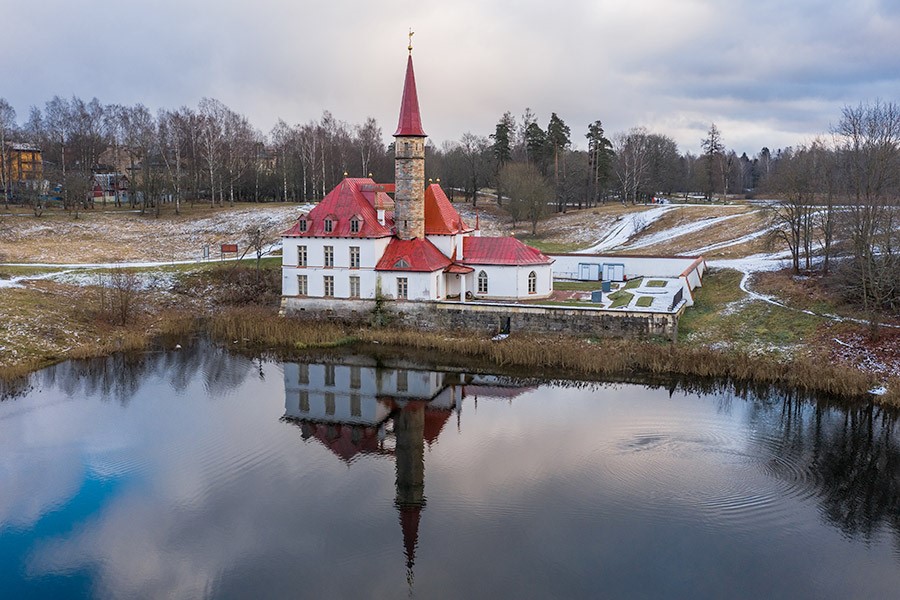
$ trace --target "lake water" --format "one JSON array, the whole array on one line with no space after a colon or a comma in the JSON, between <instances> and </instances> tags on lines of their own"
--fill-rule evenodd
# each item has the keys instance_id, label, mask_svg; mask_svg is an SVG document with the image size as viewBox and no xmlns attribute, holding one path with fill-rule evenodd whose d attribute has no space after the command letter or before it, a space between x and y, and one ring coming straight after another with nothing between
<instances>
[{"instance_id":1,"label":"lake water","mask_svg":"<svg viewBox=\"0 0 900 600\"><path fill-rule=\"evenodd\" d=\"M323 598L891 598L900 595L900 447L894 417L877 409L792 400L778 395L743 397L726 388L704 393L631 384L550 383L424 370L411 363L346 356L326 364L281 363L250 359L200 344L180 351L57 365L34 375L28 388L8 391L0 406L0 597L7 598Z\"/></svg>"}]
</instances>

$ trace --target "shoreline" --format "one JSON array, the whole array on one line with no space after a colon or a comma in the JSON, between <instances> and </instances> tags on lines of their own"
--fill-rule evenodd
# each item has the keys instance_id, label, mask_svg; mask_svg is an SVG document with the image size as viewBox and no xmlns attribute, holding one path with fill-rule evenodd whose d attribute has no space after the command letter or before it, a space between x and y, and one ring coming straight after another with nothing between
<instances>
[{"instance_id":1,"label":"shoreline","mask_svg":"<svg viewBox=\"0 0 900 600\"><path fill-rule=\"evenodd\" d=\"M231 308L217 313L200 315L180 310L158 313L154 322L115 329L102 341L80 345L59 354L0 367L0 384L5 388L43 368L64 361L108 356L114 353L144 351L154 348L173 348L191 336L208 335L216 344L238 351L270 354L285 360L342 349L377 349L400 354L425 353L464 363L481 361L480 369L526 370L530 376L553 378L586 378L594 380L630 377L698 378L754 386L758 385L886 406L900 407L900 378L889 379L887 393L879 396L868 392L882 383L873 375L849 366L830 364L825 358L808 357L785 360L679 342L619 339L589 339L560 335L514 335L500 342L468 332L437 333L387 327L363 328L280 316L270 308Z\"/></svg>"}]
</instances>

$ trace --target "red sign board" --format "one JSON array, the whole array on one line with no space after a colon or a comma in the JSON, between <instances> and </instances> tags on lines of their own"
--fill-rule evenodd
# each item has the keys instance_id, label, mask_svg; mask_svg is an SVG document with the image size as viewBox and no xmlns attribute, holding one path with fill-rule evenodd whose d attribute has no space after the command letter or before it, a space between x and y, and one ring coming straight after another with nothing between
<instances>
[{"instance_id":1,"label":"red sign board","mask_svg":"<svg viewBox=\"0 0 900 600\"><path fill-rule=\"evenodd\" d=\"M238 244L221 244L221 253L238 253Z\"/></svg>"}]
</instances>

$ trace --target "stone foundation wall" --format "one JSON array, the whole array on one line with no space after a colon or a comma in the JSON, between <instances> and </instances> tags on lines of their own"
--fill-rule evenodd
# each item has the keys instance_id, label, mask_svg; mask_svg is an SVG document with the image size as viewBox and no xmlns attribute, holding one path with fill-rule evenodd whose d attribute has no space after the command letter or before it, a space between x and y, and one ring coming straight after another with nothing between
<instances>
[{"instance_id":1,"label":"stone foundation wall","mask_svg":"<svg viewBox=\"0 0 900 600\"><path fill-rule=\"evenodd\" d=\"M498 333L508 326L511 334L527 332L536 333L562 333L586 336L640 338L655 336L673 339L677 337L678 320L683 309L675 313L656 313L632 311L609 311L589 309L478 303L438 302L404 302L386 301L382 303L381 316L387 323L431 331L450 330L466 330L487 335ZM283 314L337 320L362 324L372 322L376 307L375 300L329 300L285 297L282 301Z\"/></svg>"}]
</instances>

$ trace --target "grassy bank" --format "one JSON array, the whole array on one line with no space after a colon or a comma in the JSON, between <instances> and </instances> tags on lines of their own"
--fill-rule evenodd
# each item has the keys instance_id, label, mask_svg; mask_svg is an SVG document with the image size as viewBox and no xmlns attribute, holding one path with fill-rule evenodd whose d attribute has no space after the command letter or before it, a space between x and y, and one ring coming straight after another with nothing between
<instances>
[{"instance_id":1,"label":"grassy bank","mask_svg":"<svg viewBox=\"0 0 900 600\"><path fill-rule=\"evenodd\" d=\"M441 333L385 328L349 328L339 324L280 317L265 309L234 309L210 318L206 328L212 337L225 345L250 350L273 350L286 357L304 350L362 343L383 345L410 350L437 351L442 354L464 357L501 369L506 367L527 368L531 373L554 377L563 374L594 377L639 373L684 375L700 377L722 377L740 381L785 385L805 391L852 397L865 395L875 382L872 376L855 369L838 365L824 366L818 358L798 358L786 361L764 356L754 356L738 351L722 351L700 346L629 340L587 340L563 336L515 335L499 343L477 334L455 332ZM881 397L885 403L900 403L896 395Z\"/></svg>"},{"instance_id":2,"label":"grassy bank","mask_svg":"<svg viewBox=\"0 0 900 600\"><path fill-rule=\"evenodd\" d=\"M708 276L695 306L682 317L679 343L627 340L595 340L562 336L516 334L502 342L493 342L483 335L461 332L439 333L397 329L353 327L329 321L279 317L276 308L279 270L269 269L271 281L257 281L253 269L237 271L203 269L178 282L181 295L177 303L170 296L148 298L139 315L127 326L114 326L100 320L91 308L92 290L43 282L33 289L8 290L6 310L17 317L0 326L0 347L14 348L15 357L4 355L0 367L0 381L19 378L31 371L64 359L102 356L118 351L142 350L157 345L170 348L194 335L205 334L226 347L255 352L274 352L285 358L308 355L310 351L346 346L375 344L415 355L428 353L468 360L484 369L525 371L536 376L604 378L641 374L728 378L735 381L782 385L809 392L859 398L878 383L873 375L834 360L810 343L820 324L815 317L759 302L749 302L737 286L741 274L726 270ZM900 380L889 381L889 395L874 398L875 402L900 406ZM229 301L266 302L266 307L227 305ZM779 344L794 344L790 352L781 351Z\"/></svg>"}]
</instances>

